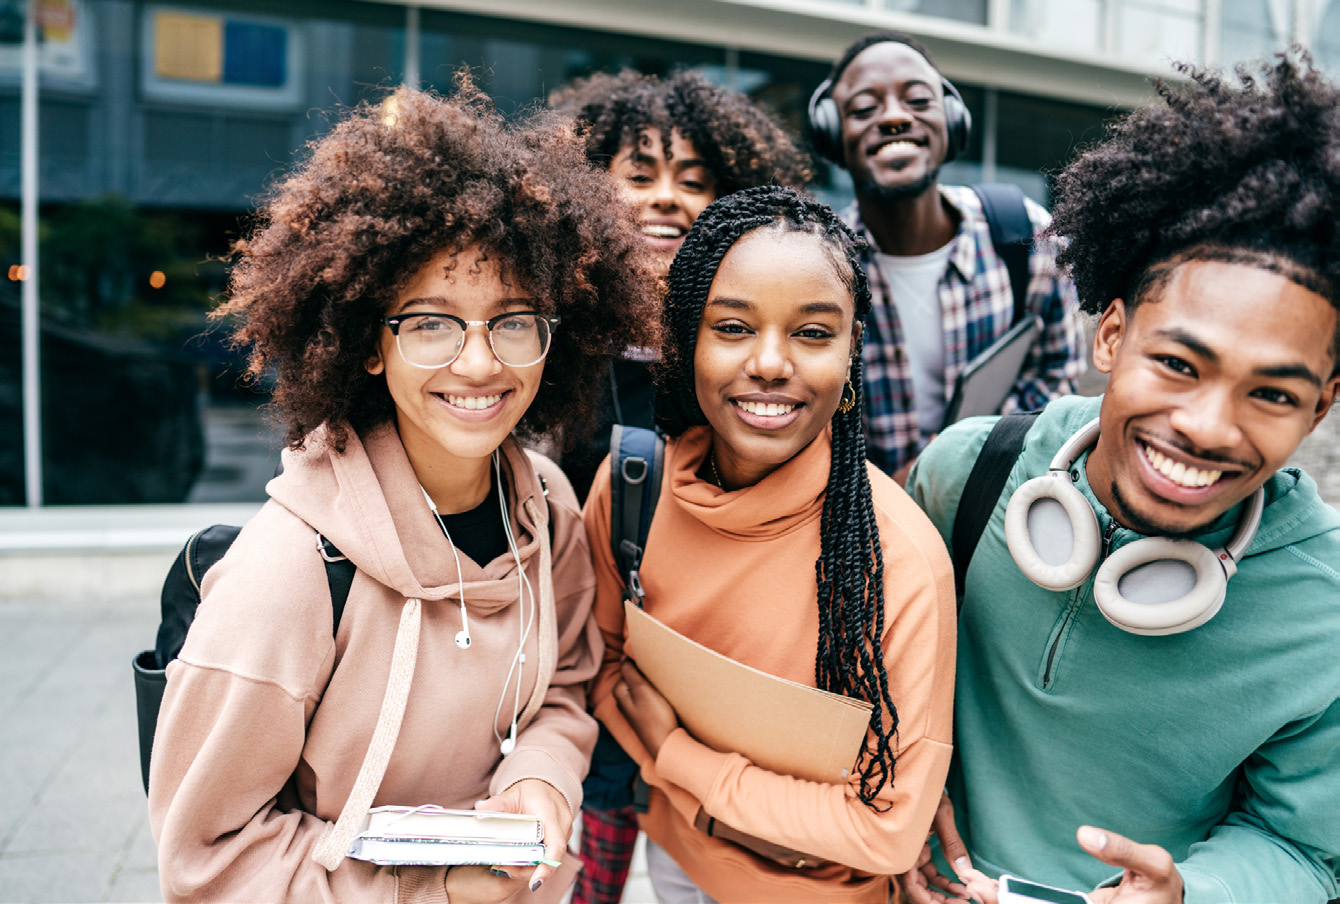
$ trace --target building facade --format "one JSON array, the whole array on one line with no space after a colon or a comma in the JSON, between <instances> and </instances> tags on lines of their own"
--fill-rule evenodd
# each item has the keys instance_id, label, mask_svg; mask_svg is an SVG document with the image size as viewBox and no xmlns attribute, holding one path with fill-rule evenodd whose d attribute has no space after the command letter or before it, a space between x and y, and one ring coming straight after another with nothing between
<instances>
[{"instance_id":1,"label":"building facade","mask_svg":"<svg viewBox=\"0 0 1340 904\"><path fill-rule=\"evenodd\" d=\"M1014 181L1045 205L1048 177L1066 164L1078 146L1098 139L1105 121L1148 96L1150 76L1172 76L1171 60L1224 65L1303 43L1323 67L1340 69L1340 0L441 0L410 5L398 0L256 0L159 2L144 0L0 0L0 277L0 399L0 505L25 505L21 323L21 93L24 14L31 1L40 24L37 152L42 503L61 504L254 500L277 461L275 436L259 415L265 387L237 385L240 355L204 317L225 289L227 248L246 228L257 199L341 110L404 82L449 92L455 72L468 66L506 114L523 112L574 77L628 66L657 74L688 66L767 103L800 130L807 99L843 46L868 29L893 28L917 35L962 92L976 122L971 147L945 172L946 181ZM844 173L827 170L816 179L815 192L836 204L850 196Z\"/></svg>"}]
</instances>

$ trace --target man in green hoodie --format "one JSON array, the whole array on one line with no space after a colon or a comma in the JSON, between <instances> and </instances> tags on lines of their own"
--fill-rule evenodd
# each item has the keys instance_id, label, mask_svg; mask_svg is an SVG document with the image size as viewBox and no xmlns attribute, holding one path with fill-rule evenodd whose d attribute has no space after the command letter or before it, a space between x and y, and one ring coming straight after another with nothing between
<instances>
[{"instance_id":1,"label":"man in green hoodie","mask_svg":"<svg viewBox=\"0 0 1340 904\"><path fill-rule=\"evenodd\" d=\"M965 572L959 636L954 763L935 828L944 856L903 877L912 902L944 901L951 892L990 902L1001 873L1088 893L1099 903L1324 902L1340 894L1340 514L1319 499L1313 479L1284 463L1327 413L1340 389L1340 227L1340 91L1303 60L1283 58L1235 79L1185 68L1186 85L1159 85L1160 100L1131 114L1060 176L1053 218L1086 313L1098 315L1094 365L1110 375L1104 397L1055 400L1033 421ZM996 419L980 418L956 424L922 453L906 485L949 542L965 484ZM948 859L968 886L950 882Z\"/></svg>"}]
</instances>

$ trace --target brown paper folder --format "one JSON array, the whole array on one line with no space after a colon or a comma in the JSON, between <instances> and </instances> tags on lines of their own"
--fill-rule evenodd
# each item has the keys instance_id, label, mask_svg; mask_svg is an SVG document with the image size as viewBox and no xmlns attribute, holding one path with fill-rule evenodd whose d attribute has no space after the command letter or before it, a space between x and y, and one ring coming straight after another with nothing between
<instances>
[{"instance_id":1,"label":"brown paper folder","mask_svg":"<svg viewBox=\"0 0 1340 904\"><path fill-rule=\"evenodd\" d=\"M674 631L631 603L625 603L629 655L648 679L671 703L687 731L701 742L718 751L740 753L756 765L774 772L809 780L836 784L846 782L866 737L872 706L868 703L779 678L730 659Z\"/></svg>"}]
</instances>

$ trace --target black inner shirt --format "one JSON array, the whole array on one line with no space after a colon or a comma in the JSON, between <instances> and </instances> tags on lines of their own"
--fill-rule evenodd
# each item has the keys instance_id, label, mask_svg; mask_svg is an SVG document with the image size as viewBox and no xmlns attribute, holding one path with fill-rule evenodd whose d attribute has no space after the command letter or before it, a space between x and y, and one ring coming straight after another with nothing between
<instances>
[{"instance_id":1,"label":"black inner shirt","mask_svg":"<svg viewBox=\"0 0 1340 904\"><path fill-rule=\"evenodd\" d=\"M440 516L456 549L482 567L508 551L507 536L499 504L498 485L494 481L486 498L476 507L465 512Z\"/></svg>"}]
</instances>

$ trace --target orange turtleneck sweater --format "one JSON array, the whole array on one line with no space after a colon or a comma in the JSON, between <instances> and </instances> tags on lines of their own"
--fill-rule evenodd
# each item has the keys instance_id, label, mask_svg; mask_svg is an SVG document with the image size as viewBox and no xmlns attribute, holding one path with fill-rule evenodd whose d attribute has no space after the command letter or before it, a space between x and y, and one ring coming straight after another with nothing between
<instances>
[{"instance_id":1,"label":"orange turtleneck sweater","mask_svg":"<svg viewBox=\"0 0 1340 904\"><path fill-rule=\"evenodd\" d=\"M637 762L653 793L642 827L704 891L721 902L888 902L891 876L911 868L925 841L949 766L955 653L955 609L952 567L940 536L926 516L888 476L867 464L885 564L885 629L882 645L890 696L899 713L894 780L879 792L879 813L857 798L858 780L842 785L815 783L764 770L737 753L712 750L680 728L670 735L653 761L612 698L626 638L621 579L609 543L609 460L596 476L584 513L597 571L596 617L607 647L591 697L595 713ZM814 687L818 631L816 563L820 548L819 525L832 454L828 432L755 486L728 493L696 476L712 440L709 427L693 428L667 444L663 483L640 574L646 593L645 610L671 627L722 654L774 675ZM741 832L824 859L818 865L789 868L693 827L699 809Z\"/></svg>"}]
</instances>

